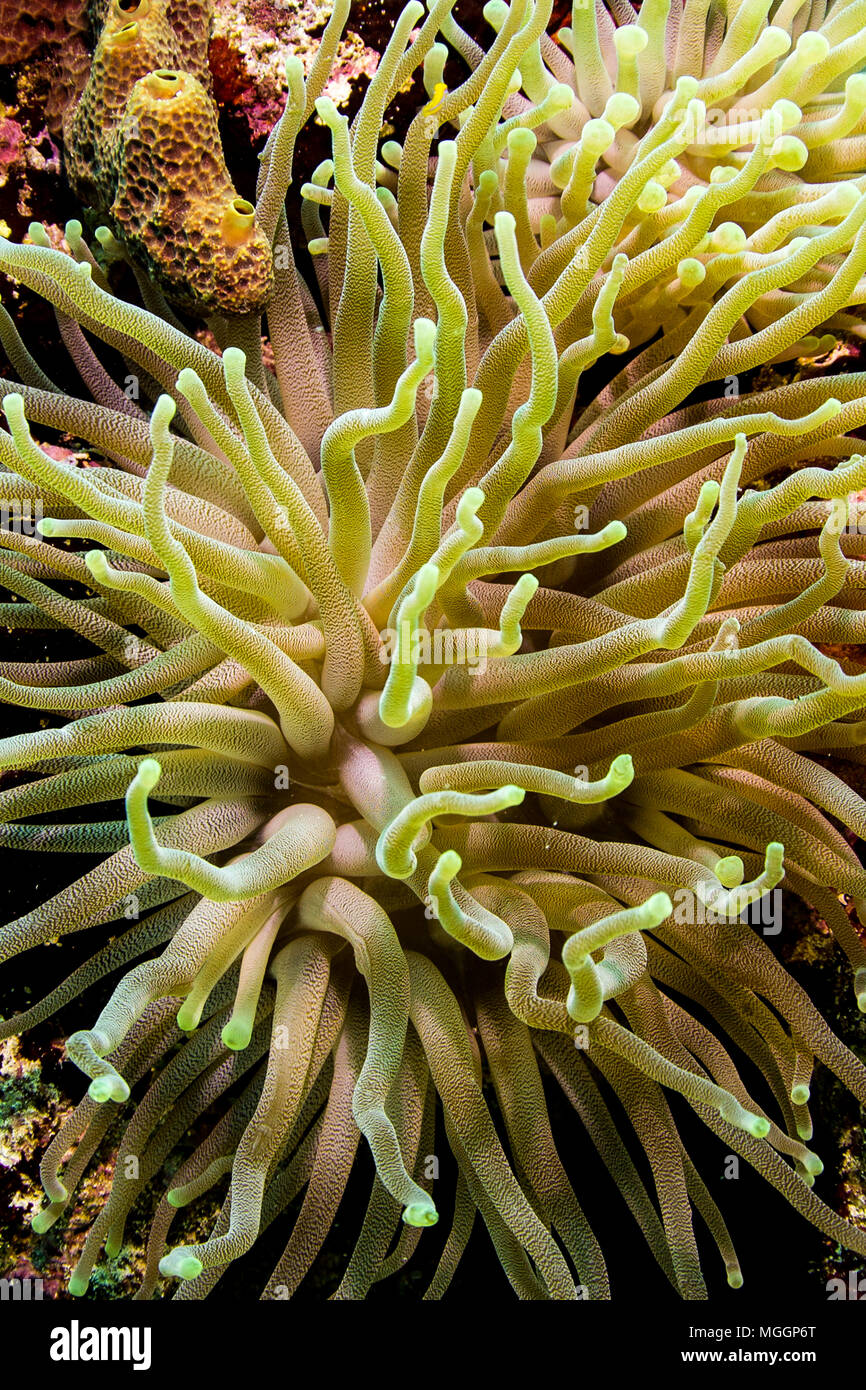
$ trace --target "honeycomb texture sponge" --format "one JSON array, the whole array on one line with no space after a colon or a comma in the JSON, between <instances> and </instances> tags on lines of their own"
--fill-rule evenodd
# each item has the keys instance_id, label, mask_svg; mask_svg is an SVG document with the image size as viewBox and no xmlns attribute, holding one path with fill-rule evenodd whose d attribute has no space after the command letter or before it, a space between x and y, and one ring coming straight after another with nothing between
<instances>
[{"instance_id":1,"label":"honeycomb texture sponge","mask_svg":"<svg viewBox=\"0 0 866 1390\"><path fill-rule=\"evenodd\" d=\"M42 45L68 42L85 28L82 0L0 0L0 66L9 67L28 60Z\"/></svg>"},{"instance_id":2,"label":"honeycomb texture sponge","mask_svg":"<svg viewBox=\"0 0 866 1390\"><path fill-rule=\"evenodd\" d=\"M180 307L203 313L239 314L261 310L270 293L274 279L270 246L255 222L253 208L237 195L224 161L214 103L209 95L206 43L209 21L209 0L174 8L165 0L112 0L91 14L102 23L86 88L63 124L68 176L80 199L107 217L132 258L150 274L169 300Z\"/></svg>"},{"instance_id":3,"label":"honeycomb texture sponge","mask_svg":"<svg viewBox=\"0 0 866 1390\"><path fill-rule=\"evenodd\" d=\"M211 77L208 61L208 52L213 4L213 0L169 0L163 10L173 31L180 56L180 67L194 76L210 91ZM100 34L113 8L112 0L89 0L88 13L94 35ZM132 17L138 18L145 7L137 0L123 0L119 8L128 22Z\"/></svg>"},{"instance_id":4,"label":"honeycomb texture sponge","mask_svg":"<svg viewBox=\"0 0 866 1390\"><path fill-rule=\"evenodd\" d=\"M164 292L177 301L225 314L239 314L264 305L272 289L273 277L270 244L256 224L253 206L237 196L223 161L214 104L194 76L162 70L141 78L132 89L119 129L117 191L110 211L119 235L140 264L146 265Z\"/></svg>"}]
</instances>

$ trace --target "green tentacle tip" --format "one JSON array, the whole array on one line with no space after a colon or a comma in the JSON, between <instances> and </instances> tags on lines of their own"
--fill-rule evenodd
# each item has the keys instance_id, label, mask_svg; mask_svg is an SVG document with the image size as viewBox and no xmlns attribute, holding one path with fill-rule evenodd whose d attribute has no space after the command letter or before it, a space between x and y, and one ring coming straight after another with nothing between
<instances>
[{"instance_id":1,"label":"green tentacle tip","mask_svg":"<svg viewBox=\"0 0 866 1390\"><path fill-rule=\"evenodd\" d=\"M821 1159L813 1152L807 1149L800 1155L799 1162L807 1174L813 1178L821 1175L824 1170L824 1165Z\"/></svg>"},{"instance_id":2,"label":"green tentacle tip","mask_svg":"<svg viewBox=\"0 0 866 1390\"><path fill-rule=\"evenodd\" d=\"M111 568L105 553L100 550L93 549L85 553L84 558L87 569L96 580L101 583L106 581L110 576Z\"/></svg>"},{"instance_id":3,"label":"green tentacle tip","mask_svg":"<svg viewBox=\"0 0 866 1390\"><path fill-rule=\"evenodd\" d=\"M340 117L335 104L331 98L322 96L315 100L315 108L318 115L323 122L331 128L335 124L339 123Z\"/></svg>"},{"instance_id":4,"label":"green tentacle tip","mask_svg":"<svg viewBox=\"0 0 866 1390\"><path fill-rule=\"evenodd\" d=\"M493 27L497 29L503 24L508 16L509 8L505 0L486 0L482 13L486 21Z\"/></svg>"},{"instance_id":5,"label":"green tentacle tip","mask_svg":"<svg viewBox=\"0 0 866 1390\"><path fill-rule=\"evenodd\" d=\"M642 904L640 910L645 920L655 926L659 925L665 919L670 916L673 910L673 902L666 892L660 892L653 895Z\"/></svg>"},{"instance_id":6,"label":"green tentacle tip","mask_svg":"<svg viewBox=\"0 0 866 1390\"><path fill-rule=\"evenodd\" d=\"M121 1103L127 1100L130 1094L129 1087L123 1078L117 1073L97 1076L92 1080L88 1089L88 1093L92 1099L100 1103L112 1102Z\"/></svg>"},{"instance_id":7,"label":"green tentacle tip","mask_svg":"<svg viewBox=\"0 0 866 1390\"><path fill-rule=\"evenodd\" d=\"M760 1138L764 1138L769 1133L770 1127L770 1121L763 1117L747 1112L747 1118L744 1126L753 1137Z\"/></svg>"},{"instance_id":8,"label":"green tentacle tip","mask_svg":"<svg viewBox=\"0 0 866 1390\"><path fill-rule=\"evenodd\" d=\"M462 529L473 534L481 532L475 523L478 510L485 500L485 495L482 489L478 487L470 487L460 498L456 511L456 519Z\"/></svg>"},{"instance_id":9,"label":"green tentacle tip","mask_svg":"<svg viewBox=\"0 0 866 1390\"><path fill-rule=\"evenodd\" d=\"M438 1221L438 1213L432 1201L424 1202L416 1201L407 1205L402 1214L402 1219L405 1224L414 1227L429 1227L435 1225Z\"/></svg>"},{"instance_id":10,"label":"green tentacle tip","mask_svg":"<svg viewBox=\"0 0 866 1390\"><path fill-rule=\"evenodd\" d=\"M433 599L439 583L440 575L438 567L428 562L421 566L415 577L412 593L412 601L409 611L416 616L420 615Z\"/></svg>"},{"instance_id":11,"label":"green tentacle tip","mask_svg":"<svg viewBox=\"0 0 866 1390\"><path fill-rule=\"evenodd\" d=\"M46 248L51 249L52 245L44 224L34 221L29 224L27 234L34 245Z\"/></svg>"},{"instance_id":12,"label":"green tentacle tip","mask_svg":"<svg viewBox=\"0 0 866 1390\"><path fill-rule=\"evenodd\" d=\"M160 778L162 769L157 759L147 758L140 763L132 785L141 790L148 793L155 788Z\"/></svg>"},{"instance_id":13,"label":"green tentacle tip","mask_svg":"<svg viewBox=\"0 0 866 1390\"><path fill-rule=\"evenodd\" d=\"M616 756L611 762L607 777L608 782L620 791L628 787L634 779L634 764L632 755L625 753Z\"/></svg>"},{"instance_id":14,"label":"green tentacle tip","mask_svg":"<svg viewBox=\"0 0 866 1390\"><path fill-rule=\"evenodd\" d=\"M249 1044L252 1034L252 1029L250 1023L237 1019L230 1019L221 1032L221 1040L226 1047L233 1051L243 1051Z\"/></svg>"},{"instance_id":15,"label":"green tentacle tip","mask_svg":"<svg viewBox=\"0 0 866 1390\"><path fill-rule=\"evenodd\" d=\"M106 259L110 262L123 259L124 255L124 249L122 243L118 240L107 226L102 225L95 228L94 237L104 252Z\"/></svg>"},{"instance_id":16,"label":"green tentacle tip","mask_svg":"<svg viewBox=\"0 0 866 1390\"><path fill-rule=\"evenodd\" d=\"M204 1266L198 1258L190 1254L186 1247L177 1247L159 1261L159 1270L164 1276L186 1280L195 1279L202 1271Z\"/></svg>"},{"instance_id":17,"label":"green tentacle tip","mask_svg":"<svg viewBox=\"0 0 866 1390\"><path fill-rule=\"evenodd\" d=\"M521 804L525 798L526 793L524 789L512 784L507 784L493 792L485 794L491 798L489 813L494 813ZM485 814L482 808L479 813Z\"/></svg>"},{"instance_id":18,"label":"green tentacle tip","mask_svg":"<svg viewBox=\"0 0 866 1390\"><path fill-rule=\"evenodd\" d=\"M741 1288L744 1282L742 1273L739 1266L727 1268L727 1282L730 1287L736 1289Z\"/></svg>"},{"instance_id":19,"label":"green tentacle tip","mask_svg":"<svg viewBox=\"0 0 866 1390\"><path fill-rule=\"evenodd\" d=\"M742 860L739 856L731 855L717 860L714 871L716 876L724 887L729 889L739 887L743 882L745 874L745 868Z\"/></svg>"},{"instance_id":20,"label":"green tentacle tip","mask_svg":"<svg viewBox=\"0 0 866 1390\"><path fill-rule=\"evenodd\" d=\"M285 67L285 72L287 81L290 87L297 82L303 82L304 78L304 70L303 63L299 56L295 54L291 54L286 58Z\"/></svg>"},{"instance_id":21,"label":"green tentacle tip","mask_svg":"<svg viewBox=\"0 0 866 1390\"><path fill-rule=\"evenodd\" d=\"M193 1032L197 1029L200 1017L201 1008L194 1005L190 1005L189 1001L185 1001L180 1007L177 1014L176 1019L177 1026L184 1032Z\"/></svg>"},{"instance_id":22,"label":"green tentacle tip","mask_svg":"<svg viewBox=\"0 0 866 1390\"><path fill-rule=\"evenodd\" d=\"M184 1188L169 1189L165 1194L165 1199L168 1204L176 1209L182 1208L186 1204L183 1197Z\"/></svg>"},{"instance_id":23,"label":"green tentacle tip","mask_svg":"<svg viewBox=\"0 0 866 1390\"><path fill-rule=\"evenodd\" d=\"M764 1138L769 1133L771 1121L748 1110L736 1100L734 1096L726 1092L722 1096L718 1104L719 1113L725 1121L757 1138Z\"/></svg>"},{"instance_id":24,"label":"green tentacle tip","mask_svg":"<svg viewBox=\"0 0 866 1390\"><path fill-rule=\"evenodd\" d=\"M437 328L433 320L425 317L420 317L415 320L413 334L416 357L422 361L432 359Z\"/></svg>"},{"instance_id":25,"label":"green tentacle tip","mask_svg":"<svg viewBox=\"0 0 866 1390\"><path fill-rule=\"evenodd\" d=\"M462 867L462 861L460 857L455 851L450 850L441 853L428 879L428 895L431 905L438 915L443 911L443 904L439 898L447 900L451 882L459 873Z\"/></svg>"},{"instance_id":26,"label":"green tentacle tip","mask_svg":"<svg viewBox=\"0 0 866 1390\"><path fill-rule=\"evenodd\" d=\"M11 392L0 401L0 405L14 431L18 428L26 438L30 438L29 429L24 413L24 401L22 395L18 392Z\"/></svg>"},{"instance_id":27,"label":"green tentacle tip","mask_svg":"<svg viewBox=\"0 0 866 1390\"><path fill-rule=\"evenodd\" d=\"M199 376L191 367L184 367L178 374L175 385L178 391L186 397L200 389L203 389L203 385Z\"/></svg>"},{"instance_id":28,"label":"green tentacle tip","mask_svg":"<svg viewBox=\"0 0 866 1390\"><path fill-rule=\"evenodd\" d=\"M793 1104L799 1105L803 1105L807 1104L810 1098L810 1089L808 1085L803 1083L792 1086L790 1097Z\"/></svg>"},{"instance_id":29,"label":"green tentacle tip","mask_svg":"<svg viewBox=\"0 0 866 1390\"><path fill-rule=\"evenodd\" d=\"M68 1282L67 1288L69 1293L75 1297L81 1297L86 1293L89 1285L89 1276L81 1275L74 1271Z\"/></svg>"},{"instance_id":30,"label":"green tentacle tip","mask_svg":"<svg viewBox=\"0 0 866 1390\"><path fill-rule=\"evenodd\" d=\"M509 150L519 157L529 158L536 148L537 138L534 131L524 128L515 128L509 134L507 140Z\"/></svg>"},{"instance_id":31,"label":"green tentacle tip","mask_svg":"<svg viewBox=\"0 0 866 1390\"><path fill-rule=\"evenodd\" d=\"M59 1204L55 1210L55 1205L51 1204L35 1213L31 1220L31 1227L35 1233L40 1235L46 1233L56 1222L60 1214L60 1209Z\"/></svg>"},{"instance_id":32,"label":"green tentacle tip","mask_svg":"<svg viewBox=\"0 0 866 1390\"><path fill-rule=\"evenodd\" d=\"M861 1012L866 1013L866 967L861 967L856 970L854 978L854 987L858 1008Z\"/></svg>"},{"instance_id":33,"label":"green tentacle tip","mask_svg":"<svg viewBox=\"0 0 866 1390\"><path fill-rule=\"evenodd\" d=\"M223 351L223 361L226 378L230 377L241 379L245 376L246 362L246 355L241 348L230 346Z\"/></svg>"}]
</instances>

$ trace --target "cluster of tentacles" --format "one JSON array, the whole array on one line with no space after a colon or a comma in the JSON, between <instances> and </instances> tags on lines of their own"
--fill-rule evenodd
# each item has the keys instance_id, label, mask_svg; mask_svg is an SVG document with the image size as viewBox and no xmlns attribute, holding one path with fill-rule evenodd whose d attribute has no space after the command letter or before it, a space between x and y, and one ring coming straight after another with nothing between
<instances>
[{"instance_id":1,"label":"cluster of tentacles","mask_svg":"<svg viewBox=\"0 0 866 1390\"><path fill-rule=\"evenodd\" d=\"M357 1243L336 1296L355 1298L406 1263L420 1240L441 1242L428 1298L448 1289L479 1212L514 1291L527 1300L610 1296L592 1205L553 1137L543 1088L558 1082L614 1177L662 1271L685 1298L705 1297L692 1214L708 1226L735 1287L743 1280L721 1213L679 1139L667 1096L674 1094L831 1240L866 1255L866 1234L819 1199L807 1100L816 1059L866 1102L866 1068L836 1037L745 914L783 881L828 924L849 959L859 1006L866 1011L866 951L849 908L864 915L866 876L845 832L866 833L866 803L810 753L864 760L866 680L827 652L863 641L864 538L850 499L866 486L855 433L866 425L866 376L802 379L760 393L686 403L692 390L802 347L853 295L866 265L866 195L844 178L821 204L795 201L773 220L774 249L710 250L706 299L681 312L585 406L580 373L626 343L643 300L791 148L756 143L734 174L686 194L667 224L644 195L684 149L683 114L701 115L688 70L628 146L628 165L578 218L532 225L526 135L549 147L566 104L531 88L550 15L550 0L515 0L485 53L456 26L448 0L404 8L352 127L321 94L329 64L287 66L291 100L264 153L255 218L273 245L277 280L265 319L275 367L263 365L259 317L219 321L220 354L189 333L151 287L146 309L116 294L112 268L74 226L62 251L37 227L25 246L0 241L0 269L51 303L91 401L63 394L4 315L0 332L16 380L1 379L0 495L8 518L40 505L38 534L12 524L2 533L2 625L81 641L78 657L0 665L0 700L33 711L34 730L0 740L2 845L103 856L94 869L0 931L2 959L92 929L96 953L0 1031L8 1037L45 1020L113 973L121 977L92 1028L68 1037L68 1055L91 1083L44 1156L37 1233L57 1222L105 1137L117 1134L114 1182L68 1285L83 1294L100 1253L121 1250L127 1217L147 1184L162 1185L140 1297L179 1277L175 1297L202 1297L287 1206L297 1214L266 1297L294 1291L324 1247L363 1143L377 1172ZM294 264L285 209L295 135L314 108L332 133L333 160L304 186L304 223L320 284L308 287ZM389 102L425 61L431 92L400 147L378 145ZM224 1204L206 1241L169 1248L172 1217L222 1186ZM35 443L30 426L84 440L95 462L84 468ZM440 1213L431 1158L446 1141L457 1162L456 1198ZM712 8L710 78L741 43L741 5L719 47L720 6ZM127 395L95 354L98 339L136 376L149 411ZM469 74L443 93L439 37ZM337 5L322 44L331 53L349 5ZM647 1158L642 1171L617 1127L627 1122ZM683 34L708 9L686 3Z\"/></svg>"},{"instance_id":2,"label":"cluster of tentacles","mask_svg":"<svg viewBox=\"0 0 866 1390\"><path fill-rule=\"evenodd\" d=\"M792 277L787 262L793 250L819 237L854 207L866 176L866 8L860 3L753 0L709 5L708 0L644 0L637 13L627 0L615 0L609 11L597 3L575 3L572 24L552 38L543 31L522 56L507 110L511 118L475 161L480 174L508 144L511 178L526 180L523 257L541 262L530 277L538 290L549 290L567 255L588 244L602 206L654 142L658 147L672 91L680 97L677 143L644 176L623 222L617 250L642 262L640 273L630 266L618 298L617 326L634 346L684 323L694 310L701 316L722 287L761 269L768 276L760 294L746 293L735 337L771 327L797 306L826 292L826 326L862 337L862 320L844 309L862 302L866 289L852 281L847 295L834 275L845 257L831 240ZM510 14L505 0L489 0L483 13L496 29ZM428 84L442 71L447 48L437 44L427 62ZM539 239L533 254L528 229Z\"/></svg>"}]
</instances>

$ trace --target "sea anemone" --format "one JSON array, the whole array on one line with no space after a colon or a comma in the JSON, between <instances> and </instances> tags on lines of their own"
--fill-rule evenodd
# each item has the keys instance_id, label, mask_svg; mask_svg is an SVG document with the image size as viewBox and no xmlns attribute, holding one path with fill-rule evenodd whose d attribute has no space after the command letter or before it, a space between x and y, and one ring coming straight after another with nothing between
<instances>
[{"instance_id":1,"label":"sea anemone","mask_svg":"<svg viewBox=\"0 0 866 1390\"><path fill-rule=\"evenodd\" d=\"M175 1297L201 1298L286 1207L295 1220L264 1296L292 1294L324 1249L363 1144L376 1166L367 1212L335 1297L360 1298L449 1223L425 1297L448 1290L479 1212L513 1291L524 1300L610 1297L592 1204L551 1126L547 1095L557 1082L617 1183L662 1273L685 1299L707 1296L692 1219L699 1212L736 1288L743 1280L723 1216L678 1135L672 1094L832 1241L866 1255L866 1232L818 1198L808 1101L816 1059L866 1102L866 1072L773 953L782 881L825 921L848 957L859 1007L866 1012L866 948L860 938L866 876L845 832L866 833L866 802L813 753L864 761L866 680L833 654L865 639L858 501L866 467L850 436L866 424L866 375L811 375L738 395L741 373L826 351L864 291L866 198L858 178L866 97L854 69L866 51L860 4L806 7L760 3L574 7L575 66L547 35L551 0L488 6L496 32L486 52L456 24L450 0L405 5L352 125L322 93L349 4L338 0L310 73L289 59L287 107L263 153L256 206L234 210L271 248L275 280L264 324L256 313L212 320L222 351L193 335L139 268L143 305L117 291L124 228L67 229L68 254L35 227L29 245L0 241L0 269L51 303L92 401L63 394L4 316L0 334L18 381L0 380L8 430L0 431L6 627L82 638L71 658L0 665L0 700L42 714L41 726L0 740L0 767L22 774L0 792L3 843L13 848L104 856L94 869L0 931L2 959L92 928L98 950L0 1031L19 1035L117 971L122 975L92 1026L68 1037L67 1054L91 1083L44 1156L37 1233L57 1222L103 1139L116 1133L114 1181L68 1284L82 1295L101 1251L119 1252L128 1215L147 1184L160 1185L140 1297L177 1278ZM303 185L301 276L285 213L297 133L315 110L333 149ZM168 1248L171 1220L230 1177L208 1238ZM421 67L429 94L400 142L381 139L390 105ZM718 147L699 138L708 104L736 112L748 100L763 113ZM60 459L32 439L31 424L85 441L91 467ZM437 1198L437 1133L457 1161L453 1204Z\"/></svg>"}]
</instances>

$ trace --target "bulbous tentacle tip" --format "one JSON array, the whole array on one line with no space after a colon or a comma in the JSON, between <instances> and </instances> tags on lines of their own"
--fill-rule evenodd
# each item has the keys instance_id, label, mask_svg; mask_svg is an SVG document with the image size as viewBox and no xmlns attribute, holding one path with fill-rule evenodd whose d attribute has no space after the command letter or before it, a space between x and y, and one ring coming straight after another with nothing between
<instances>
[{"instance_id":1,"label":"bulbous tentacle tip","mask_svg":"<svg viewBox=\"0 0 866 1390\"><path fill-rule=\"evenodd\" d=\"M692 100L696 97L699 87L697 79L690 75L681 75L677 80L674 93L675 99L678 104L683 104L688 101Z\"/></svg>"},{"instance_id":2,"label":"bulbous tentacle tip","mask_svg":"<svg viewBox=\"0 0 866 1390\"><path fill-rule=\"evenodd\" d=\"M246 368L246 355L243 350L235 346L228 346L223 353L223 363L226 379L236 384L240 384L244 379Z\"/></svg>"},{"instance_id":3,"label":"bulbous tentacle tip","mask_svg":"<svg viewBox=\"0 0 866 1390\"><path fill-rule=\"evenodd\" d=\"M24 400L20 392L11 392L0 401L0 408L12 424L14 419L23 421ZM26 430L26 421L24 421L24 427Z\"/></svg>"},{"instance_id":4,"label":"bulbous tentacle tip","mask_svg":"<svg viewBox=\"0 0 866 1390\"><path fill-rule=\"evenodd\" d=\"M68 1282L67 1288L70 1295L74 1297L82 1297L87 1291L89 1284L89 1277L73 1272Z\"/></svg>"},{"instance_id":5,"label":"bulbous tentacle tip","mask_svg":"<svg viewBox=\"0 0 866 1390\"><path fill-rule=\"evenodd\" d=\"M714 873L724 887L729 889L738 887L743 883L745 875L745 867L741 858L735 855L720 858L715 866Z\"/></svg>"},{"instance_id":6,"label":"bulbous tentacle tip","mask_svg":"<svg viewBox=\"0 0 866 1390\"><path fill-rule=\"evenodd\" d=\"M121 1103L127 1100L130 1094L129 1086L119 1074L102 1075L93 1079L88 1089L88 1093L92 1099L100 1103L112 1102Z\"/></svg>"},{"instance_id":7,"label":"bulbous tentacle tip","mask_svg":"<svg viewBox=\"0 0 866 1390\"><path fill-rule=\"evenodd\" d=\"M160 1273L167 1277L189 1280L195 1279L203 1271L203 1264L198 1258L188 1253L187 1247L177 1247L159 1261L159 1267Z\"/></svg>"},{"instance_id":8,"label":"bulbous tentacle tip","mask_svg":"<svg viewBox=\"0 0 866 1390\"><path fill-rule=\"evenodd\" d=\"M232 1051L243 1051L249 1044L252 1034L252 1029L248 1022L229 1020L221 1032L221 1039L224 1045Z\"/></svg>"},{"instance_id":9,"label":"bulbous tentacle tip","mask_svg":"<svg viewBox=\"0 0 866 1390\"><path fill-rule=\"evenodd\" d=\"M735 1266L729 1266L727 1270L727 1283L731 1288L738 1289L742 1287L744 1282L742 1273L739 1265Z\"/></svg>"},{"instance_id":10,"label":"bulbous tentacle tip","mask_svg":"<svg viewBox=\"0 0 866 1390\"><path fill-rule=\"evenodd\" d=\"M854 987L858 1008L862 1013L866 1013L866 967L861 967L856 970L854 980Z\"/></svg>"},{"instance_id":11,"label":"bulbous tentacle tip","mask_svg":"<svg viewBox=\"0 0 866 1390\"><path fill-rule=\"evenodd\" d=\"M160 778L162 769L157 759L148 758L143 760L139 765L136 780L140 788L148 792L155 788Z\"/></svg>"},{"instance_id":12,"label":"bulbous tentacle tip","mask_svg":"<svg viewBox=\"0 0 866 1390\"><path fill-rule=\"evenodd\" d=\"M437 1224L439 1217L435 1206L432 1202L424 1203L417 1201L406 1206L402 1214L402 1219L405 1224L414 1227L429 1227Z\"/></svg>"},{"instance_id":13,"label":"bulbous tentacle tip","mask_svg":"<svg viewBox=\"0 0 866 1390\"><path fill-rule=\"evenodd\" d=\"M612 761L608 773L608 780L617 792L624 790L632 783L635 773L632 755L625 753L616 756Z\"/></svg>"},{"instance_id":14,"label":"bulbous tentacle tip","mask_svg":"<svg viewBox=\"0 0 866 1390\"><path fill-rule=\"evenodd\" d=\"M175 385L177 390L186 397L190 392L195 390L201 384L201 380L197 373L190 367L183 367L178 374Z\"/></svg>"},{"instance_id":15,"label":"bulbous tentacle tip","mask_svg":"<svg viewBox=\"0 0 866 1390\"><path fill-rule=\"evenodd\" d=\"M763 1116L758 1115L748 1110L737 1101L733 1095L727 1093L721 1100L718 1106L719 1112L724 1120L756 1138L765 1138L770 1130L770 1121Z\"/></svg>"},{"instance_id":16,"label":"bulbous tentacle tip","mask_svg":"<svg viewBox=\"0 0 866 1390\"><path fill-rule=\"evenodd\" d=\"M666 892L659 892L648 899L643 905L643 910L647 917L658 924L673 912L673 902Z\"/></svg>"},{"instance_id":17,"label":"bulbous tentacle tip","mask_svg":"<svg viewBox=\"0 0 866 1390\"><path fill-rule=\"evenodd\" d=\"M183 1032L190 1033L196 1031L199 1022L200 1014L200 1009L186 1000L178 1011L176 1018L177 1025Z\"/></svg>"},{"instance_id":18,"label":"bulbous tentacle tip","mask_svg":"<svg viewBox=\"0 0 866 1390\"><path fill-rule=\"evenodd\" d=\"M803 1105L807 1104L810 1098L810 1088L805 1084L799 1084L792 1087L790 1095L792 1103L799 1105Z\"/></svg>"},{"instance_id":19,"label":"bulbous tentacle tip","mask_svg":"<svg viewBox=\"0 0 866 1390\"><path fill-rule=\"evenodd\" d=\"M34 1232L39 1235L46 1233L58 1220L62 1207L61 1203L53 1203L35 1213L31 1220L31 1227Z\"/></svg>"}]
</instances>

